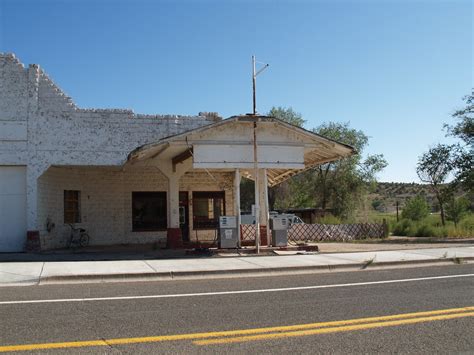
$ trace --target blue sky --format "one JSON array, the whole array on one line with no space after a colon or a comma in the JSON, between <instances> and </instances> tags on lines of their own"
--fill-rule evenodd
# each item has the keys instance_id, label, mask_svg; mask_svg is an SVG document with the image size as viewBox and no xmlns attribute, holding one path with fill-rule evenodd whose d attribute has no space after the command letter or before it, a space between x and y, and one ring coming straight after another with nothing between
<instances>
[{"instance_id":1,"label":"blue sky","mask_svg":"<svg viewBox=\"0 0 474 355\"><path fill-rule=\"evenodd\" d=\"M417 158L432 145L445 140L442 124L451 121L450 113L463 105L462 98L473 88L473 6L471 1L389 1L385 0L357 1L198 1L42 1L0 0L0 52L13 52L25 63L39 63L64 91L81 107L112 108L130 108L139 113L178 114L196 114L200 111L216 111L225 117L251 111L251 54L271 66L258 79L257 109L261 113L267 113L272 106L292 107L308 120L307 129L328 121L346 122L370 136L370 145L365 153L383 153L390 165L378 176L381 181L418 182L415 171Z\"/></svg>"}]
</instances>

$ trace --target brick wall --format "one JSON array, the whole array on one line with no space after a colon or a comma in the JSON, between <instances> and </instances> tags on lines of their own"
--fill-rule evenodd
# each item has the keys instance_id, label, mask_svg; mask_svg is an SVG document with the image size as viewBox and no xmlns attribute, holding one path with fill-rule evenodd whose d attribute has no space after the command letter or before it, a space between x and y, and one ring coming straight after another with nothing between
<instances>
[{"instance_id":1,"label":"brick wall","mask_svg":"<svg viewBox=\"0 0 474 355\"><path fill-rule=\"evenodd\" d=\"M60 248L65 246L70 234L70 228L64 224L64 212L63 198L64 190L81 190L81 211L82 223L76 225L88 229L91 245L132 244L163 242L166 237L166 232L132 232L132 191L167 191L167 179L158 169L150 167L122 170L117 168L93 167L50 167L38 180L38 221L43 249L49 249ZM192 191L225 191L226 209L227 214L233 214L232 173L212 173L213 178L204 172L192 172L184 175L180 181L180 190L189 192L190 203L189 218L192 226ZM199 240L210 240L214 238L215 232L199 230L198 235ZM56 226L48 233L46 226L48 220ZM191 231L190 236L192 240L196 238L196 233Z\"/></svg>"},{"instance_id":2,"label":"brick wall","mask_svg":"<svg viewBox=\"0 0 474 355\"><path fill-rule=\"evenodd\" d=\"M28 78L27 71L17 58L10 54L8 55L0 55L0 164L11 164L24 165L27 161L27 128L28 106L29 102L28 97Z\"/></svg>"},{"instance_id":3,"label":"brick wall","mask_svg":"<svg viewBox=\"0 0 474 355\"><path fill-rule=\"evenodd\" d=\"M26 120L28 107L27 92L28 79L26 71L22 63L11 54L7 54L3 55L0 55L0 91L1 95L0 106L1 120Z\"/></svg>"},{"instance_id":4,"label":"brick wall","mask_svg":"<svg viewBox=\"0 0 474 355\"><path fill-rule=\"evenodd\" d=\"M234 208L233 185L234 173L219 173L211 172L210 174L206 172L187 172L180 180L180 191L189 191L189 218L191 229L190 239L192 240L207 241L215 239L215 230L193 230L193 210L192 191L225 191L225 209L227 215L234 215Z\"/></svg>"},{"instance_id":5,"label":"brick wall","mask_svg":"<svg viewBox=\"0 0 474 355\"><path fill-rule=\"evenodd\" d=\"M44 213L36 206L44 206L43 202L36 200L39 195L39 185L46 184L47 178L41 179L41 175L51 166L121 166L131 151L139 146L156 141L162 138L213 123L215 118L206 114L195 116L163 115L150 115L136 114L130 109L87 109L78 107L38 65L32 64L26 67L13 55L0 53L0 165L27 165L27 218L29 230L41 229L45 219Z\"/></svg>"},{"instance_id":6,"label":"brick wall","mask_svg":"<svg viewBox=\"0 0 474 355\"><path fill-rule=\"evenodd\" d=\"M13 139L6 139L0 135L0 164L36 164L45 166L54 165L119 165L124 162L129 152L139 146L156 141L162 138L212 123L214 118L207 116L152 115L135 114L131 109L86 109L77 107L71 98L64 93L38 65L30 65L27 69L13 54L0 54L0 124L6 124L25 127L28 136L19 134Z\"/></svg>"}]
</instances>

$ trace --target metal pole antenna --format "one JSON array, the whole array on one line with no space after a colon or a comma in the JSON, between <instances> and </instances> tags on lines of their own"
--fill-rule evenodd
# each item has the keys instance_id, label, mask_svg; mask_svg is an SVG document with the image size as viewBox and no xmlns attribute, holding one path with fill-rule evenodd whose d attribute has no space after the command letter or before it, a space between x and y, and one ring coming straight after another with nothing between
<instances>
[{"instance_id":1,"label":"metal pole antenna","mask_svg":"<svg viewBox=\"0 0 474 355\"><path fill-rule=\"evenodd\" d=\"M264 64L264 65L260 70L256 71L256 59L254 55L252 57L252 73L253 93L253 113L254 117L257 113L256 108L256 77L262 72L270 65L268 64Z\"/></svg>"},{"instance_id":2,"label":"metal pole antenna","mask_svg":"<svg viewBox=\"0 0 474 355\"><path fill-rule=\"evenodd\" d=\"M256 115L256 67L255 56L252 56L252 73L253 91L253 115Z\"/></svg>"},{"instance_id":3,"label":"metal pole antenna","mask_svg":"<svg viewBox=\"0 0 474 355\"><path fill-rule=\"evenodd\" d=\"M256 131L257 125L256 120L253 124L253 128L254 158L254 191L255 199L254 203L255 217L255 224L256 228L255 235L255 241L256 253L259 254L260 250L260 217L259 194L258 163L257 148L257 144ZM252 59L252 72L253 94L253 115L256 116L256 66L255 57L253 54Z\"/></svg>"},{"instance_id":4,"label":"metal pole antenna","mask_svg":"<svg viewBox=\"0 0 474 355\"><path fill-rule=\"evenodd\" d=\"M257 127L257 123L255 120L253 124L254 160L254 191L255 197L254 206L255 214L256 230L255 239L256 253L259 254L260 250L260 211L259 188L258 160L257 151L257 133L256 131ZM256 121L256 116L255 119Z\"/></svg>"},{"instance_id":5,"label":"metal pole antenna","mask_svg":"<svg viewBox=\"0 0 474 355\"><path fill-rule=\"evenodd\" d=\"M259 180L258 156L257 151L257 127L256 94L256 78L258 74L259 74L270 65L266 64L256 73L256 60L254 54L252 57L252 73L253 95L253 115L254 119L253 128L254 158L254 164L255 202L254 204L255 208L255 216L256 228L255 239L256 253L258 254L260 251L260 221Z\"/></svg>"}]
</instances>

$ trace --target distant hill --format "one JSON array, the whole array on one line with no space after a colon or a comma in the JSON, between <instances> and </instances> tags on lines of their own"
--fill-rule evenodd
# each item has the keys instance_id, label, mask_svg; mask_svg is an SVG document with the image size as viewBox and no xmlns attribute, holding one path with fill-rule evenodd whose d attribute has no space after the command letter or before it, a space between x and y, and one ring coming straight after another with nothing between
<instances>
[{"instance_id":1,"label":"distant hill","mask_svg":"<svg viewBox=\"0 0 474 355\"><path fill-rule=\"evenodd\" d=\"M373 208L381 212L396 212L396 203L398 200L400 208L404 206L407 200L419 194L424 196L430 206L432 206L433 211L437 211L438 209L434 193L432 191L429 185L424 184L410 183L382 182L378 182L375 190L369 196Z\"/></svg>"}]
</instances>

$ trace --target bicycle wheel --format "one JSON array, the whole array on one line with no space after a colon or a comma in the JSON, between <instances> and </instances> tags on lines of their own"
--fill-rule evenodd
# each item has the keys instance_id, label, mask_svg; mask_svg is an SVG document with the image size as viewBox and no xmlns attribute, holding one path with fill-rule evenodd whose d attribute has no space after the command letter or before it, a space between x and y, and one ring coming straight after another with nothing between
<instances>
[{"instance_id":1,"label":"bicycle wheel","mask_svg":"<svg viewBox=\"0 0 474 355\"><path fill-rule=\"evenodd\" d=\"M89 242L89 235L86 233L82 233L80 237L79 243L81 247L84 247L88 246Z\"/></svg>"},{"instance_id":2,"label":"bicycle wheel","mask_svg":"<svg viewBox=\"0 0 474 355\"><path fill-rule=\"evenodd\" d=\"M66 244L66 248L71 249L73 245L73 243L72 239L73 239L72 235L67 239Z\"/></svg>"}]
</instances>

